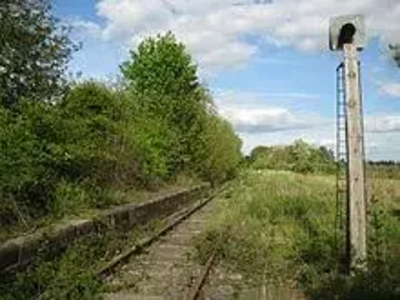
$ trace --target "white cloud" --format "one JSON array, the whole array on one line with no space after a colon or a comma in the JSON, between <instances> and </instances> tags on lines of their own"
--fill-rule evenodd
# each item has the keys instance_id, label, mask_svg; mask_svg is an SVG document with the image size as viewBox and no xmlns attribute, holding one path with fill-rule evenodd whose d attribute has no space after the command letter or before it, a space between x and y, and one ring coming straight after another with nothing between
<instances>
[{"instance_id":1,"label":"white cloud","mask_svg":"<svg viewBox=\"0 0 400 300\"><path fill-rule=\"evenodd\" d=\"M92 37L95 38L101 37L102 33L102 29L101 26L96 23L93 22L80 19L74 19L67 23L73 28L75 34L87 34Z\"/></svg>"},{"instance_id":2,"label":"white cloud","mask_svg":"<svg viewBox=\"0 0 400 300\"><path fill-rule=\"evenodd\" d=\"M230 121L238 132L251 134L281 131L285 131L295 129L302 129L309 128L326 124L328 120L319 115L308 110L291 110L292 105L297 105L298 101L310 100L312 101L320 99L320 95L310 93L298 92L267 93L259 92L249 92L230 90L218 90L214 96L215 102L218 108L220 114Z\"/></svg>"},{"instance_id":3,"label":"white cloud","mask_svg":"<svg viewBox=\"0 0 400 300\"><path fill-rule=\"evenodd\" d=\"M306 110L302 111L295 110L290 102L279 101L281 105L271 106L270 101L266 101L270 96L277 95L291 97L308 97L313 94L291 92L271 94L267 93L241 92L230 90L219 90L215 96L217 106L221 115L230 121L244 142L243 152L248 153L255 147L259 145L287 145L300 138L316 145L323 145L335 150L335 120ZM374 114L365 116L365 123L366 151L368 159L395 159L400 160L400 115L392 114Z\"/></svg>"},{"instance_id":4,"label":"white cloud","mask_svg":"<svg viewBox=\"0 0 400 300\"><path fill-rule=\"evenodd\" d=\"M378 133L387 133L400 132L400 115L380 115L378 116L367 116L366 119L366 130L367 132Z\"/></svg>"},{"instance_id":5,"label":"white cloud","mask_svg":"<svg viewBox=\"0 0 400 300\"><path fill-rule=\"evenodd\" d=\"M381 85L379 89L380 92L385 95L393 97L400 97L400 82L389 82L391 83L386 83Z\"/></svg>"},{"instance_id":6,"label":"white cloud","mask_svg":"<svg viewBox=\"0 0 400 300\"><path fill-rule=\"evenodd\" d=\"M299 113L295 114L286 108L279 107L259 108L245 109L241 107L236 108L234 107L228 107L219 110L222 115L230 121L238 132L247 133L261 133L283 131L288 130L309 128L326 124L326 120L316 115L304 114Z\"/></svg>"},{"instance_id":7,"label":"white cloud","mask_svg":"<svg viewBox=\"0 0 400 300\"><path fill-rule=\"evenodd\" d=\"M334 120L330 120L328 124L317 126L313 126L305 128L294 128L286 130L265 132L256 132L252 133L244 132L238 132L244 143L243 152L247 154L255 147L261 145L286 145L292 143L298 139L302 139L309 143L325 146L335 151L336 147L336 143L334 125ZM380 131L367 131L365 135L366 155L366 159L381 160L396 160L400 161L400 127L395 131L390 130L384 132L385 128L381 128Z\"/></svg>"},{"instance_id":8,"label":"white cloud","mask_svg":"<svg viewBox=\"0 0 400 300\"><path fill-rule=\"evenodd\" d=\"M248 92L232 90L217 90L214 96L216 103L222 107L228 105L228 106L233 104L239 106L243 106L246 108L258 108L263 104L272 102L275 100L281 102L293 102L297 103L300 101L313 101L321 99L321 95L312 93L300 92Z\"/></svg>"},{"instance_id":9,"label":"white cloud","mask_svg":"<svg viewBox=\"0 0 400 300\"><path fill-rule=\"evenodd\" d=\"M241 66L258 55L261 42L274 44L280 47L290 47L309 52L327 49L328 28L329 18L336 15L356 13L364 14L366 18L368 37L379 37L384 45L400 43L400 0L278 0L272 1L226 0L100 0L96 4L97 14L103 19L102 26L88 22L78 22L77 27L107 41L113 41L126 47L136 46L144 37L172 30L180 40L186 43L202 69L212 70ZM331 144L334 139L334 121L319 115L298 111L298 106L290 106L292 99L317 100L322 98L318 95L298 92L240 94L234 91L224 91L216 96L217 104L222 114L228 118L241 133L247 151L258 144L287 144L300 137L317 144ZM372 116L366 117L367 138L385 153L399 149L393 141L393 137L400 137L399 116ZM380 86L381 93L400 97L400 84L390 83ZM275 63L287 63L284 60ZM265 105L265 99L271 100ZM265 63L275 62L271 60Z\"/></svg>"},{"instance_id":10,"label":"white cloud","mask_svg":"<svg viewBox=\"0 0 400 300\"><path fill-rule=\"evenodd\" d=\"M257 37L261 40L281 46L287 45L305 51L314 51L326 48L327 42L329 17L342 14L360 13L365 15L368 28L369 37L380 36L385 43L395 43L400 41L400 2L395 0L348 0L344 1L326 0L277 0L273 1L227 0L109 0L100 0L96 6L98 15L104 19L104 25L101 34L104 39L118 40L128 46L135 45L146 36L171 30L182 40L186 43L194 56L203 68L223 68L241 65L257 55L258 47L243 37L250 36ZM92 25L86 24L89 30L97 32Z\"/></svg>"}]
</instances>

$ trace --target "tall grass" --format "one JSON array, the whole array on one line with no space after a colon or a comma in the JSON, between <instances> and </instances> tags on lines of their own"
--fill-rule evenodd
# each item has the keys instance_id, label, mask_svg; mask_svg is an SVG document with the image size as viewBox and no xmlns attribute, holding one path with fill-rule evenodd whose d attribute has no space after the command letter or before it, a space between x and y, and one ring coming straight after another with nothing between
<instances>
[{"instance_id":1,"label":"tall grass","mask_svg":"<svg viewBox=\"0 0 400 300\"><path fill-rule=\"evenodd\" d=\"M381 201L371 203L369 221L369 271L350 279L344 276L338 271L341 258L335 238L335 181L333 176L309 176L281 171L245 171L232 185L231 189L221 197L219 207L208 230L196 243L199 257L204 259L210 251L217 250L221 264L229 270L242 274L249 286L276 285L296 281L310 299L392 299L398 295L400 273L396 265L399 260L398 250L400 244L399 221L383 203L393 201L392 195ZM378 198L380 191L374 187L374 192Z\"/></svg>"},{"instance_id":2,"label":"tall grass","mask_svg":"<svg viewBox=\"0 0 400 300\"><path fill-rule=\"evenodd\" d=\"M7 272L0 273L0 300L23 300L27 299L48 300L88 300L103 299L102 294L104 291L104 283L97 277L96 273L109 261L116 255L125 250L129 246L133 245L145 237L154 232L164 225L163 220L156 220L144 226L138 227L128 232L114 232L101 230L69 246L65 249L58 249L56 250L43 248L43 250L37 258L22 272ZM107 226L103 224L101 226Z\"/></svg>"}]
</instances>

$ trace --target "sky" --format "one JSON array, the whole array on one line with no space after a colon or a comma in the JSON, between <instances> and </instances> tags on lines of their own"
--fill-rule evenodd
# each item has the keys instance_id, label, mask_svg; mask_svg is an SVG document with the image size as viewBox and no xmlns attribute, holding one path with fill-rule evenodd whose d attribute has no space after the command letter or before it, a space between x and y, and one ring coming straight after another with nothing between
<instances>
[{"instance_id":1,"label":"sky","mask_svg":"<svg viewBox=\"0 0 400 300\"><path fill-rule=\"evenodd\" d=\"M63 22L73 27L71 39L82 43L82 49L74 55L69 67L72 73L81 73L83 78L110 80L117 78L119 74L118 65L129 57L129 49L133 49L146 37L171 31L183 42L198 65L200 77L212 93L220 114L231 122L236 132L243 139L243 152L248 153L257 145L281 145L288 144L299 138L317 145L323 145L334 149L335 141L336 94L335 69L341 61L341 53L330 51L328 45L330 18L341 15L361 14L365 17L366 29L366 42L364 50L360 52L366 152L368 159L400 160L400 71L390 59L388 45L400 43L400 0L96 0L53 0L53 9L56 16Z\"/></svg>"}]
</instances>

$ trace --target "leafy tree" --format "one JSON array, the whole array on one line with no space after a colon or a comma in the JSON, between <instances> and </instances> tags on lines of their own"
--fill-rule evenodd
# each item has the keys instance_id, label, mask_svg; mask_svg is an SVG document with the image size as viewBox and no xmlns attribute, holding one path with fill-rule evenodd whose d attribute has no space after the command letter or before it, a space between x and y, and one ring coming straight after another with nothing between
<instances>
[{"instance_id":1,"label":"leafy tree","mask_svg":"<svg viewBox=\"0 0 400 300\"><path fill-rule=\"evenodd\" d=\"M197 66L193 64L191 56L187 52L185 47L182 43L178 43L172 32L165 35L159 35L155 38L151 37L145 40L141 43L136 51L130 51L131 56L129 60L122 64L121 69L124 76L132 84L136 91L140 93L155 92L163 95L186 96L193 93L199 85L197 75Z\"/></svg>"},{"instance_id":2,"label":"leafy tree","mask_svg":"<svg viewBox=\"0 0 400 300\"><path fill-rule=\"evenodd\" d=\"M205 89L201 87L197 74L197 67L193 62L184 45L178 42L172 33L151 37L143 41L136 50L131 51L131 58L121 65L121 70L126 80L133 99L134 115L143 117L168 127L171 132L166 135L165 130L158 132L165 139L167 135L174 135L174 140L167 143L175 145L169 154L170 160L167 164L171 174L186 167L193 158L193 145L195 137L203 130L202 117L210 100ZM159 154L163 151L155 151ZM153 137L155 133L153 129Z\"/></svg>"},{"instance_id":3,"label":"leafy tree","mask_svg":"<svg viewBox=\"0 0 400 300\"><path fill-rule=\"evenodd\" d=\"M199 147L195 153L197 158L195 166L202 177L212 182L220 182L231 178L235 175L238 166L242 159L241 149L242 143L239 137L235 133L230 123L220 117L216 114L208 114L204 129L197 138Z\"/></svg>"},{"instance_id":4,"label":"leafy tree","mask_svg":"<svg viewBox=\"0 0 400 300\"><path fill-rule=\"evenodd\" d=\"M263 146L256 147L251 153L251 158L254 168L261 169L265 168L274 169L288 170L303 173L308 173L325 172L330 173L335 170L335 162L333 152L325 147L318 147L308 144L301 140L296 140L292 145L284 146L263 147Z\"/></svg>"},{"instance_id":5,"label":"leafy tree","mask_svg":"<svg viewBox=\"0 0 400 300\"><path fill-rule=\"evenodd\" d=\"M151 37L143 41L135 51L131 51L131 56L129 60L122 64L121 70L125 78L129 82L130 88L137 94L146 95L150 97L135 99L145 101L145 103L138 103L139 106L148 108L151 112L168 119L170 126L177 126L184 130L190 128L196 116L197 103L207 99L202 96L202 92L197 75L197 67L193 62L191 57L187 52L185 46L177 41L171 32L164 35L159 35L156 37Z\"/></svg>"},{"instance_id":6,"label":"leafy tree","mask_svg":"<svg viewBox=\"0 0 400 300\"><path fill-rule=\"evenodd\" d=\"M124 98L118 95L101 84L94 82L85 82L72 87L65 97L56 104L56 116L53 127L56 132L47 139L47 144L53 159L53 167L59 174L72 180L80 180L86 178L97 184L114 181L114 177L119 175L117 169L120 164L130 163L133 167L136 161L132 161L133 151L127 144L126 130L129 115L125 112L130 110ZM131 152L129 156L122 158L127 152ZM45 132L49 133L53 130L49 129Z\"/></svg>"},{"instance_id":7,"label":"leafy tree","mask_svg":"<svg viewBox=\"0 0 400 300\"><path fill-rule=\"evenodd\" d=\"M60 94L64 81L64 75L67 64L75 47L67 36L67 28L59 26L58 21L52 16L49 0L1 0L0 5L0 23L1 27L0 36L0 103L7 108L13 107L22 98L28 98L32 100L48 100Z\"/></svg>"}]
</instances>

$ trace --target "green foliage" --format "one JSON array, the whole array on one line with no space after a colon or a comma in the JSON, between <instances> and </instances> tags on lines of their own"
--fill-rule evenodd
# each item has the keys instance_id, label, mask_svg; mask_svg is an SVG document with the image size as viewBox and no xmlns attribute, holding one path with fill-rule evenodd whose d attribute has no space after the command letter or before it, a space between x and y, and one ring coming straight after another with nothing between
<instances>
[{"instance_id":1,"label":"green foliage","mask_svg":"<svg viewBox=\"0 0 400 300\"><path fill-rule=\"evenodd\" d=\"M107 225L99 223L97 232L65 247L54 249L50 249L43 245L43 249L30 265L24 269L0 273L0 300L19 300L32 299L51 300L55 299L66 300L90 300L103 299L104 286L105 282L100 280L96 274L106 263L131 246L160 230L166 224L161 220L155 220L143 226L139 226L125 232L108 230Z\"/></svg>"},{"instance_id":2,"label":"green foliage","mask_svg":"<svg viewBox=\"0 0 400 300\"><path fill-rule=\"evenodd\" d=\"M74 48L69 39L65 28L60 27L57 20L51 14L49 0L3 0L0 4L1 33L0 38L0 104L6 107L14 107L17 102L24 98L37 101L49 100L53 97L59 95L62 90L64 74L67 63Z\"/></svg>"},{"instance_id":3,"label":"green foliage","mask_svg":"<svg viewBox=\"0 0 400 300\"><path fill-rule=\"evenodd\" d=\"M93 209L107 207L127 200L125 190L158 188L160 184L173 182L185 174L192 178L218 182L233 177L241 160L240 141L229 124L217 115L210 94L200 83L196 67L183 44L177 42L172 33L147 39L131 54L131 58L120 67L125 79L123 88L112 88L97 82L70 83L65 90L64 71L73 48L64 30L51 15L49 0L5 0L0 5L0 14L3 30L0 39L0 158L0 214L1 238L23 223L25 231L33 229L39 224L89 212ZM0 285L0 293L7 299L25 299L29 298L52 299L94 299L99 284L91 274L91 263L99 259L99 253L92 254L92 246L79 248L69 248L64 255L46 258L33 264L27 271L5 279Z\"/></svg>"},{"instance_id":4,"label":"green foliage","mask_svg":"<svg viewBox=\"0 0 400 300\"><path fill-rule=\"evenodd\" d=\"M196 67L193 63L183 44L178 43L172 34L168 33L167 35L147 39L141 43L136 51L131 51L131 58L121 66L122 72L128 83L132 99L134 111L134 116L141 124L145 119L150 126L155 125L146 143L152 143L155 149L145 148L150 151L147 156L154 157L154 167L146 157L144 163L145 174L158 169L162 177L168 176L168 173L172 174L183 170L190 159L190 144L197 132L195 132L199 127L199 117L204 109L200 104L203 100L200 94ZM163 152L168 152L168 156L161 157ZM136 130L141 137L140 128Z\"/></svg>"},{"instance_id":5,"label":"green foliage","mask_svg":"<svg viewBox=\"0 0 400 300\"><path fill-rule=\"evenodd\" d=\"M134 244L139 240L160 226L161 222L155 222L146 227L138 228L125 233L121 232L104 232L86 237L84 240L79 241L60 251L50 251L44 248L39 257L38 257L22 272L8 272L0 274L0 299L11 300L38 299L46 300L55 299L65 300L96 299L102 299L101 295L103 283L95 275L100 268L104 267L104 263L112 258L127 246L127 240L130 244Z\"/></svg>"},{"instance_id":6,"label":"green foliage","mask_svg":"<svg viewBox=\"0 0 400 300\"><path fill-rule=\"evenodd\" d=\"M241 141L235 134L230 124L216 115L210 114L207 118L203 132L197 137L197 142L198 148L196 152L197 158L196 165L201 175L205 178L212 182L219 182L231 178L236 174L237 168L242 158L240 151L241 145Z\"/></svg>"},{"instance_id":7,"label":"green foliage","mask_svg":"<svg viewBox=\"0 0 400 300\"><path fill-rule=\"evenodd\" d=\"M94 297L101 285L91 273L93 269L94 258L99 256L99 247L93 243L94 239L92 238L85 244L80 244L70 247L65 253L54 256L50 259L50 254L46 252L23 272L2 275L0 287L2 298L6 300L33 299L99 299Z\"/></svg>"},{"instance_id":8,"label":"green foliage","mask_svg":"<svg viewBox=\"0 0 400 300\"><path fill-rule=\"evenodd\" d=\"M177 142L176 133L172 130L169 127L165 120L161 117L144 113L136 113L133 118L129 131L138 161L139 180L146 185L156 183L162 180L167 180L176 174L174 171L174 160L180 145Z\"/></svg>"},{"instance_id":9,"label":"green foliage","mask_svg":"<svg viewBox=\"0 0 400 300\"><path fill-rule=\"evenodd\" d=\"M46 167L49 157L45 150L45 146L42 141L38 138L32 125L32 120L25 115L15 115L1 108L3 117L0 122L4 122L1 126L0 142L2 145L2 150L0 156L0 193L3 207L8 207L7 203L15 200L24 211L28 206L33 213L39 212L41 208L45 205L44 200L48 192L46 189L54 183L52 170ZM29 108L29 114L34 115L37 113L43 114L45 120L48 116L43 104L31 104ZM28 110L24 107L24 111Z\"/></svg>"},{"instance_id":10,"label":"green foliage","mask_svg":"<svg viewBox=\"0 0 400 300\"><path fill-rule=\"evenodd\" d=\"M254 149L251 154L251 159L253 168L260 169L268 169L287 170L302 173L332 173L336 170L334 158L332 152L323 146L319 148L308 144L301 140L297 140L292 145L286 146L277 146L267 147L259 146Z\"/></svg>"},{"instance_id":11,"label":"green foliage","mask_svg":"<svg viewBox=\"0 0 400 300\"><path fill-rule=\"evenodd\" d=\"M16 102L12 109L0 108L1 141L2 149L0 156L0 216L6 216L1 223L8 226L19 221L25 222L48 216L57 218L81 213L87 209L105 207L118 203L120 198L115 191L136 188L157 188L160 184L173 181L183 173L193 177L215 182L224 180L233 176L241 159L240 149L241 143L229 124L217 115L208 92L198 84L196 69L185 49L171 34L145 40L136 52L132 51L132 59L121 67L128 83L124 89L112 89L103 84L91 81L70 85L69 89L56 101L31 101L34 97Z\"/></svg>"},{"instance_id":12,"label":"green foliage","mask_svg":"<svg viewBox=\"0 0 400 300\"><path fill-rule=\"evenodd\" d=\"M13 112L1 108L2 119L0 141L2 145L2 151L0 155L0 189L2 202L0 212L16 216L16 212L11 210L13 203L27 215L33 217L42 216L50 212L56 216L74 213L86 207L102 206L101 197L95 195L98 186L104 189L110 186L130 183L137 178L137 167L136 153L128 137L126 125L127 117L124 100L100 84L88 82L76 86L62 99L55 104L25 101L18 104ZM99 201L90 200L94 196Z\"/></svg>"},{"instance_id":13,"label":"green foliage","mask_svg":"<svg viewBox=\"0 0 400 300\"><path fill-rule=\"evenodd\" d=\"M200 86L196 67L183 44L177 42L172 33L153 38L149 38L140 44L136 51L131 51L131 58L120 67L128 83L132 100L134 119L138 125L133 131L139 142L136 148L141 153L140 158L141 173L145 178L150 175L164 179L173 176L180 172L190 170L203 178L213 181L221 180L232 175L240 159L239 149L241 145L230 126L215 114L211 98L206 90Z\"/></svg>"},{"instance_id":14,"label":"green foliage","mask_svg":"<svg viewBox=\"0 0 400 300\"><path fill-rule=\"evenodd\" d=\"M61 217L66 215L79 214L79 212L88 208L90 203L90 196L86 190L82 186L78 184L74 184L64 180L61 180L56 186L54 192L52 201L47 205L49 205L48 210L56 216Z\"/></svg>"},{"instance_id":15,"label":"green foliage","mask_svg":"<svg viewBox=\"0 0 400 300\"><path fill-rule=\"evenodd\" d=\"M123 144L124 114L124 99L120 99L105 87L99 84L88 82L74 87L61 102L57 104L57 112L59 120L55 142L51 149L55 158L54 167L62 174L66 174L71 181L89 179L94 183L100 183L113 182L117 174L113 174L121 162L118 159L124 149ZM132 157L130 163L135 164Z\"/></svg>"},{"instance_id":16,"label":"green foliage","mask_svg":"<svg viewBox=\"0 0 400 300\"><path fill-rule=\"evenodd\" d=\"M155 38L149 38L142 42L136 51L131 51L131 58L121 66L122 73L138 93L144 94L154 92L161 95L177 97L174 99L167 99L171 102L176 101L171 106L184 104L178 99L193 94L199 86L197 75L197 69L183 44L177 42L174 36L170 33L164 35L160 35ZM168 109L168 107L164 107L164 103L154 99L152 104L162 109Z\"/></svg>"},{"instance_id":17,"label":"green foliage","mask_svg":"<svg viewBox=\"0 0 400 300\"><path fill-rule=\"evenodd\" d=\"M399 221L389 214L387 208L375 201L374 202L371 209L372 213L369 217L368 240L368 257L367 262L368 268L366 272L357 272L351 277L345 276L332 270L334 263L324 264L315 259L309 262L311 267L302 271L302 281L307 289L310 299L398 299L400 296L400 268L398 247L400 243ZM314 251L309 246L307 252ZM324 253L318 250L318 253Z\"/></svg>"}]
</instances>

